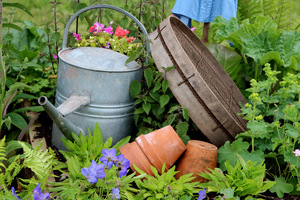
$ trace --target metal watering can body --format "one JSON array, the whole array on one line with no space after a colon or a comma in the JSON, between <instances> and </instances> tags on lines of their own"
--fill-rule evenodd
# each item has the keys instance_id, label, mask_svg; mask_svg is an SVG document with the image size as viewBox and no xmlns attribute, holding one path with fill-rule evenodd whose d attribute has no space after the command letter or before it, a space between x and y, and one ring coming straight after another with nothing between
<instances>
[{"instance_id":1,"label":"metal watering can body","mask_svg":"<svg viewBox=\"0 0 300 200\"><path fill-rule=\"evenodd\" d=\"M57 82L56 98L55 107L49 102L46 97L40 97L39 102L45 109L54 122L52 133L52 144L59 149L66 149L63 144L60 138L64 136L72 141L71 133L87 135L89 130L93 133L94 126L98 123L102 132L103 140L106 141L109 137L113 137L113 144L125 137L131 134L133 123L134 100L130 97L129 89L130 83L134 80L141 81L142 77L142 69L140 65L134 61L125 64L128 57L122 54L107 49L92 47L66 48L66 44L69 27L75 18L80 14L88 10L96 8L110 8L125 14L134 20L139 26L145 35L147 34L146 30L134 16L116 7L107 5L99 4L99 5L87 7L74 14L67 24L63 41L63 49L58 53L59 61L59 66Z\"/></svg>"}]
</instances>

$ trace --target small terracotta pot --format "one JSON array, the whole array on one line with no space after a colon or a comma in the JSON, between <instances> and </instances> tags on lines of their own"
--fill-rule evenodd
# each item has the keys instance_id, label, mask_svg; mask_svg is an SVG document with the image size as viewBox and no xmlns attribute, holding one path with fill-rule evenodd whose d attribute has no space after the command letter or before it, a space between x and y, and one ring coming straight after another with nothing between
<instances>
[{"instance_id":1,"label":"small terracotta pot","mask_svg":"<svg viewBox=\"0 0 300 200\"><path fill-rule=\"evenodd\" d=\"M154 176L150 166L154 166L161 175L162 171L162 167L165 162L166 164L165 170L167 171L176 161L180 156L186 149L186 147L172 127L170 125L144 135L142 135L136 138L136 141L125 145L120 148L120 152L131 162L130 166L133 171L137 171L133 168L133 164L134 164L148 174Z\"/></svg>"},{"instance_id":2,"label":"small terracotta pot","mask_svg":"<svg viewBox=\"0 0 300 200\"><path fill-rule=\"evenodd\" d=\"M151 164L157 169L160 174L162 173L162 167L165 162L166 164L165 169L166 171L173 166L176 161L180 156L186 149L184 144L178 135L172 127L169 125L167 126L152 132L145 135L141 135L136 138L136 142L147 157Z\"/></svg>"},{"instance_id":3,"label":"small terracotta pot","mask_svg":"<svg viewBox=\"0 0 300 200\"><path fill-rule=\"evenodd\" d=\"M136 171L133 166L134 163L135 165L146 173L152 176L154 175L151 169L151 164L146 156L137 144L136 142L131 142L133 143L128 143L123 146L119 149L122 154L130 161L130 168L134 171ZM135 175L139 175L138 171Z\"/></svg>"},{"instance_id":4,"label":"small terracotta pot","mask_svg":"<svg viewBox=\"0 0 300 200\"><path fill-rule=\"evenodd\" d=\"M213 169L217 166L217 153L218 149L215 145L205 142L197 140L191 140L187 143L186 147L187 149L185 152L180 158L177 165L176 170L180 172L176 174L175 178L177 179L181 176L185 174L192 173L195 178L193 181L207 182L207 180L199 176L198 173L203 173L201 172L209 171L208 168Z\"/></svg>"}]
</instances>

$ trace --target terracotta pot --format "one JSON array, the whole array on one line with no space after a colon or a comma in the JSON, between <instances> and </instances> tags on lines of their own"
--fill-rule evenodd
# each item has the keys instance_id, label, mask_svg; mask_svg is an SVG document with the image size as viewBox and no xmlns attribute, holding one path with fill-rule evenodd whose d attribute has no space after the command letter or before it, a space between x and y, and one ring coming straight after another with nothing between
<instances>
[{"instance_id":1,"label":"terracotta pot","mask_svg":"<svg viewBox=\"0 0 300 200\"><path fill-rule=\"evenodd\" d=\"M154 175L151 169L151 164L146 156L137 144L136 142L131 142L133 143L128 143L123 146L119 149L122 154L130 161L130 167L133 171L137 172L136 171L133 166L134 163L135 165L146 173L152 176ZM136 174L139 175L138 171Z\"/></svg>"},{"instance_id":2,"label":"terracotta pot","mask_svg":"<svg viewBox=\"0 0 300 200\"><path fill-rule=\"evenodd\" d=\"M165 162L166 164L165 170L167 170L173 166L176 161L180 156L186 149L184 144L178 135L172 127L169 125L167 126L152 132L145 135L142 135L136 138L136 142L147 157L151 164L157 169L160 174L162 173L162 167Z\"/></svg>"},{"instance_id":3,"label":"terracotta pot","mask_svg":"<svg viewBox=\"0 0 300 200\"><path fill-rule=\"evenodd\" d=\"M190 140L187 144L186 146L187 150L185 152L180 158L177 165L176 170L180 172L175 176L177 179L182 175L190 173L193 173L195 178L193 181L207 182L207 180L199 176L198 173L209 171L208 168L213 169L217 166L217 152L218 148L214 145L209 143L197 140Z\"/></svg>"},{"instance_id":4,"label":"terracotta pot","mask_svg":"<svg viewBox=\"0 0 300 200\"><path fill-rule=\"evenodd\" d=\"M165 162L166 164L165 170L167 171L176 161L180 156L186 149L186 147L172 127L170 125L144 135L142 135L136 138L136 141L125 145L120 148L120 152L131 162L130 166L133 171L137 171L133 167L133 163L148 174L154 176L150 166L154 166L161 175L162 171L162 167Z\"/></svg>"}]
</instances>

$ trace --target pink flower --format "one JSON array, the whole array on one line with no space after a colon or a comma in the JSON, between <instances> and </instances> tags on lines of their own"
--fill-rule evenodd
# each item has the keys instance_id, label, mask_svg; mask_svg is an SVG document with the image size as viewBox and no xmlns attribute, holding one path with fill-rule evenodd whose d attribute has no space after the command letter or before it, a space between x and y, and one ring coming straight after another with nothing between
<instances>
[{"instance_id":1,"label":"pink flower","mask_svg":"<svg viewBox=\"0 0 300 200\"><path fill-rule=\"evenodd\" d=\"M296 157L300 156L300 150L298 149L297 149L294 151L292 152L294 153Z\"/></svg>"},{"instance_id":2,"label":"pink flower","mask_svg":"<svg viewBox=\"0 0 300 200\"><path fill-rule=\"evenodd\" d=\"M111 20L110 25L113 24L113 20L112 22Z\"/></svg>"},{"instance_id":3,"label":"pink flower","mask_svg":"<svg viewBox=\"0 0 300 200\"><path fill-rule=\"evenodd\" d=\"M80 36L82 35L80 34L76 34L74 31L73 36L74 36L76 41L80 41L81 40Z\"/></svg>"},{"instance_id":4,"label":"pink flower","mask_svg":"<svg viewBox=\"0 0 300 200\"><path fill-rule=\"evenodd\" d=\"M109 27L105 28L104 31L109 34L113 34L113 29L110 25Z\"/></svg>"},{"instance_id":5,"label":"pink flower","mask_svg":"<svg viewBox=\"0 0 300 200\"><path fill-rule=\"evenodd\" d=\"M137 38L131 37L127 38L126 39L129 44L130 43Z\"/></svg>"},{"instance_id":6,"label":"pink flower","mask_svg":"<svg viewBox=\"0 0 300 200\"><path fill-rule=\"evenodd\" d=\"M103 31L105 26L103 26L105 25L101 23L101 25L99 22L95 22L97 23L94 23L92 27L89 28L89 32L99 33Z\"/></svg>"},{"instance_id":7,"label":"pink flower","mask_svg":"<svg viewBox=\"0 0 300 200\"><path fill-rule=\"evenodd\" d=\"M53 54L53 59L57 59L58 58L56 54Z\"/></svg>"},{"instance_id":8,"label":"pink flower","mask_svg":"<svg viewBox=\"0 0 300 200\"><path fill-rule=\"evenodd\" d=\"M195 28L197 27L194 27L190 29L192 32L197 29Z\"/></svg>"}]
</instances>

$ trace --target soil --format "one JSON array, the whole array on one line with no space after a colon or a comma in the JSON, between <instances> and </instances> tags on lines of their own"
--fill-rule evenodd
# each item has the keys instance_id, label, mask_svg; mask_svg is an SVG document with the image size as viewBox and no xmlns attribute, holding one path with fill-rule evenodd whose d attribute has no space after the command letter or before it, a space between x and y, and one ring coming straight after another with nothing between
<instances>
[{"instance_id":1,"label":"soil","mask_svg":"<svg viewBox=\"0 0 300 200\"><path fill-rule=\"evenodd\" d=\"M41 127L37 127L35 131L39 132L35 135L35 138L40 138L44 137L46 141L48 147L51 147L53 151L54 150L59 161L64 162L66 162L66 160L58 150L55 146L52 146L51 141L51 137L52 125L53 121L52 120L45 111L40 113L37 122L41 124ZM283 198L279 198L273 195L275 194L267 192L259 196L259 198L260 198L268 200L300 200L300 195L290 195L286 194ZM208 142L207 138L204 137L199 134L193 134L197 131L195 130L191 136L190 135L191 139L197 139ZM211 200L213 200L217 198L218 194L212 193L208 193L206 199ZM57 171L53 171L55 172L53 173L59 177L61 176L61 173ZM61 178L56 178L56 181L59 182Z\"/></svg>"}]
</instances>

